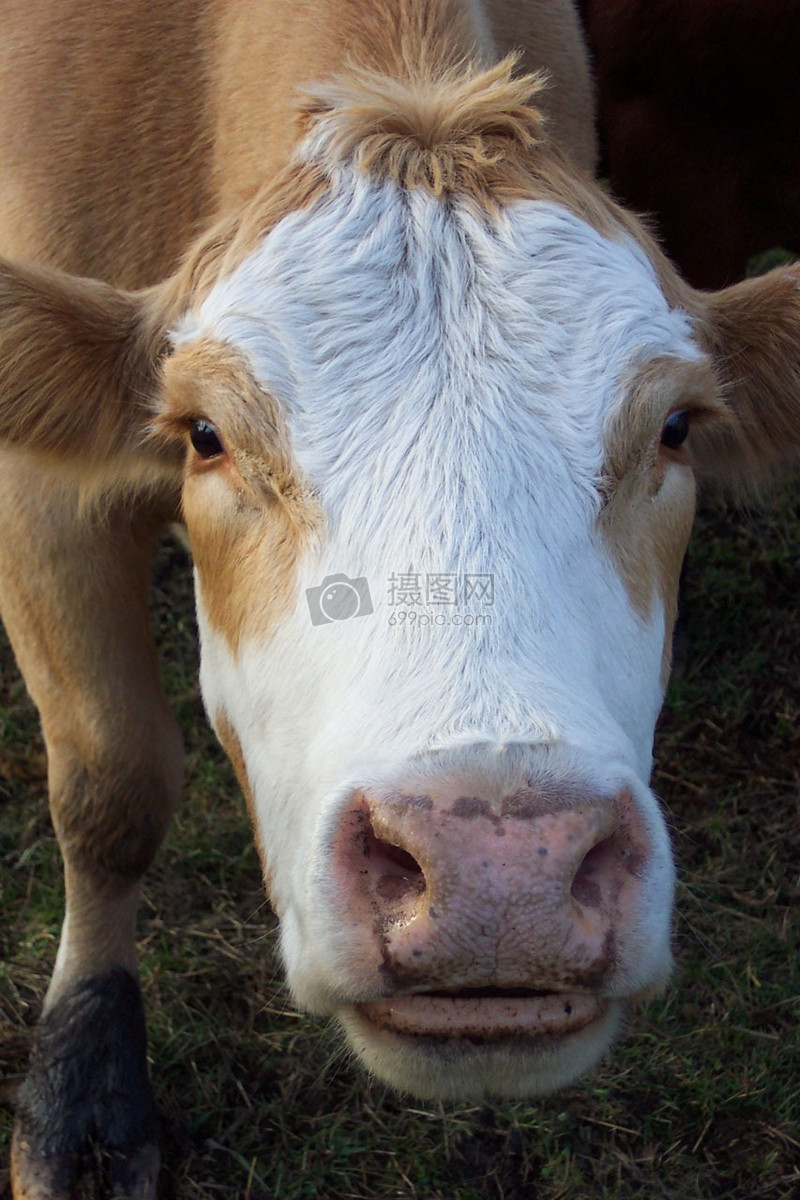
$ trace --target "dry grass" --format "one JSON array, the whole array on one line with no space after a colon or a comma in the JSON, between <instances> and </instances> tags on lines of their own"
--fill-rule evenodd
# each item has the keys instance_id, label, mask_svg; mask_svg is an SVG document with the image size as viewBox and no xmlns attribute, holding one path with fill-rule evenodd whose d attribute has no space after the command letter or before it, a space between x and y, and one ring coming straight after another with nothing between
<instances>
[{"instance_id":1,"label":"dry grass","mask_svg":"<svg viewBox=\"0 0 800 1200\"><path fill-rule=\"evenodd\" d=\"M687 567L687 657L672 688L658 738L657 786L668 812L682 875L677 926L678 972L668 995L638 1016L614 1058L573 1089L543 1103L433 1110L396 1098L352 1068L327 1027L292 1012L282 988L275 960L274 920L264 902L255 854L232 775L204 722L196 688L194 634L187 565L181 551L165 543L155 568L154 627L164 649L166 678L185 732L190 765L186 800L149 879L141 919L142 966L156 1088L164 1116L164 1196L190 1200L301 1200L436 1200L634 1200L789 1200L800 1193L799 971L796 947L800 674L800 568L797 563L800 507L791 490L770 513L745 518L711 507L699 524ZM30 707L5 644L0 648L0 909L0 1079L20 1072L55 951L61 904L60 869L47 815L41 752ZM0 1129L5 1165L11 1117L5 1112ZM7 1176L0 1165L0 1197L8 1197Z\"/></svg>"}]
</instances>

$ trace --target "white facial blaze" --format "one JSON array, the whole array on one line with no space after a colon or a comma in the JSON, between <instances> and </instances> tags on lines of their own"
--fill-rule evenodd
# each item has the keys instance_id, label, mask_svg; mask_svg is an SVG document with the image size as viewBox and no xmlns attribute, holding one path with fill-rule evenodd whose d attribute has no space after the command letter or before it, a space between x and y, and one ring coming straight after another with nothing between
<instances>
[{"instance_id":1,"label":"white facial blaze","mask_svg":"<svg viewBox=\"0 0 800 1200\"><path fill-rule=\"evenodd\" d=\"M653 869L653 887L665 894L648 936L667 944L671 879L666 838L648 784L654 723L660 706L664 614L637 615L597 530L604 423L633 364L660 354L696 358L685 317L670 311L648 262L633 244L609 241L560 206L520 202L497 219L343 171L329 196L282 221L251 258L213 292L175 340L207 336L236 345L285 410L295 464L312 484L328 524L301 564L294 611L266 644L244 643L235 658L222 636L207 623L199 594L204 694L210 714L224 710L240 738L281 908L289 979L308 1005L324 1009L337 988L322 978L315 890L322 870L318 835L349 785L362 783L421 752L466 743L563 744L637 787L662 862ZM374 610L326 621L324 612L348 612L318 590L334 574L357 580L350 605ZM439 603L427 590L440 576Z\"/></svg>"}]
</instances>

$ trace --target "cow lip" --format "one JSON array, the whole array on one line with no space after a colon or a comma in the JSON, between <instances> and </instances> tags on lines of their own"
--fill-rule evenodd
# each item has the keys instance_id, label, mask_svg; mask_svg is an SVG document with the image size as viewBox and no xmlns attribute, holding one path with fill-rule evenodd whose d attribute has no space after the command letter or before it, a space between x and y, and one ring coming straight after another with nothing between
<instances>
[{"instance_id":1,"label":"cow lip","mask_svg":"<svg viewBox=\"0 0 800 1200\"><path fill-rule=\"evenodd\" d=\"M458 1038L485 1041L544 1038L576 1033L606 1016L611 1003L608 999L592 993L576 992L526 992L523 988L506 992L476 989L462 993L419 993L398 995L355 1004L356 1011L372 1025L388 1033L445 1040Z\"/></svg>"}]
</instances>

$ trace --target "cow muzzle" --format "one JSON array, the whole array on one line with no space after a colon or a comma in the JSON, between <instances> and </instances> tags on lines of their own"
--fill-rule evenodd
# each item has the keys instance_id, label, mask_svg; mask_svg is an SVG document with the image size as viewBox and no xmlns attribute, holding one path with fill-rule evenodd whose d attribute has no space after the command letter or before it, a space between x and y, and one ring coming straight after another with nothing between
<instances>
[{"instance_id":1,"label":"cow muzzle","mask_svg":"<svg viewBox=\"0 0 800 1200\"><path fill-rule=\"evenodd\" d=\"M580 1073L604 1051L618 1024L624 1002L660 988L669 973L668 921L656 920L663 947L653 956L651 923L653 838L631 789L623 785L605 795L584 781L529 780L509 790L475 773L413 781L413 786L356 790L338 816L331 847L337 906L347 929L344 965L359 996L338 1012L354 1044L376 1073L421 1095L531 1094L547 1091ZM517 1082L523 1060L527 1062L526 1083ZM472 1069L482 1061L487 1071Z\"/></svg>"}]
</instances>

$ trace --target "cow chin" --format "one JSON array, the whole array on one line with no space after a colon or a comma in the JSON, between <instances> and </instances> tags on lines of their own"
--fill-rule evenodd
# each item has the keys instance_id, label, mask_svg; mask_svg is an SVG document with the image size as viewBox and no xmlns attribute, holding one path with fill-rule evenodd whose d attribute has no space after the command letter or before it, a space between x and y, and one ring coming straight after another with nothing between
<instances>
[{"instance_id":1,"label":"cow chin","mask_svg":"<svg viewBox=\"0 0 800 1200\"><path fill-rule=\"evenodd\" d=\"M616 1036L624 1014L624 1002L585 994L552 993L528 998L503 999L414 996L343 1006L336 1012L350 1045L364 1066L381 1081L423 1100L477 1101L543 1097L573 1082L599 1061Z\"/></svg>"}]
</instances>

